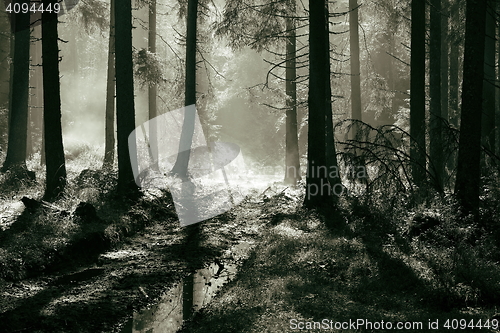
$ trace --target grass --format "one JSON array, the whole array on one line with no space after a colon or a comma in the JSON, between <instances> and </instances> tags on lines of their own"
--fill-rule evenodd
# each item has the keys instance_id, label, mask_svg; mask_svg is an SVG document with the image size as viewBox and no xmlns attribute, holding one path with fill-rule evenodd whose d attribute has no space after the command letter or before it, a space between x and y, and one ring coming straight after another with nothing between
<instances>
[{"instance_id":1,"label":"grass","mask_svg":"<svg viewBox=\"0 0 500 333\"><path fill-rule=\"evenodd\" d=\"M498 244L487 232L477 239L478 229L467 220L459 220L449 197L433 201L432 205L421 205L406 211L403 206L388 206L366 207L356 198L342 198L343 216L348 223L343 231L332 234L318 216L296 208L292 211L275 213L284 217L266 233L261 242L232 283L206 308L202 310L183 328L182 332L286 332L298 330L297 323L320 323L324 320L338 322L361 319L372 322L399 322L422 323L422 332L451 331L443 326L448 319L464 319L468 322L498 318L497 307L500 297ZM412 226L415 215L439 216L440 224L415 237L409 236L407 232ZM355 329L332 329L333 332L368 332L376 330L364 325ZM428 328L429 323L439 320L438 330ZM312 328L306 332L321 332L325 330ZM466 326L461 332L477 331ZM401 198L400 203L409 202ZM495 331L482 328L487 332Z\"/></svg>"},{"instance_id":2,"label":"grass","mask_svg":"<svg viewBox=\"0 0 500 333\"><path fill-rule=\"evenodd\" d=\"M101 251L115 244L149 224L153 220L176 220L171 198L168 192L152 194L146 194L136 201L132 201L119 197L115 194L116 180L116 171L101 171L101 156L89 147L79 147L80 152L67 162L68 184L62 197L53 203L52 208L40 208L36 210L29 210L19 202L23 195L40 201L44 190L44 168L39 163L40 158L39 153L27 161L28 169L36 172L36 182L19 179L8 173L0 175L3 201L0 211L2 215L2 223L0 255L0 279L15 281L55 269L69 268L80 263L94 260ZM76 216L75 210L82 201L95 206L97 216L83 219Z\"/></svg>"},{"instance_id":3,"label":"grass","mask_svg":"<svg viewBox=\"0 0 500 333\"><path fill-rule=\"evenodd\" d=\"M372 191L369 199L361 195L341 198L340 205L345 228L334 233L325 228L321 217L297 207L302 201L300 196L289 189L265 200L261 213L263 219L268 221L269 227L255 251L244 265L237 279L230 283L223 293L186 325L183 332L282 332L292 330L290 321L319 322L326 319L340 322L359 319L375 322L421 322L425 325L438 319L442 325L447 319L486 320L495 317L500 299L500 227L500 187L489 181L483 189L481 215L477 223L470 217L462 217L452 196L429 193L400 193L391 189ZM0 209L2 216L0 238L0 280L18 280L59 268L69 268L83 261L94 260L101 251L118 243L153 221L172 221L176 219L171 197L167 192L148 192L134 202L115 196L116 173L100 171L101 158L88 147L68 161L68 186L63 197L54 203L55 209L28 210L18 203L23 196L39 199L43 195L44 172L36 156L28 162L28 168L36 173L36 181L20 180L6 173L0 176L2 205ZM96 208L97 216L88 220L76 218L74 211L81 202L88 202ZM438 221L425 228L426 221ZM214 244L224 239L211 239Z\"/></svg>"}]
</instances>

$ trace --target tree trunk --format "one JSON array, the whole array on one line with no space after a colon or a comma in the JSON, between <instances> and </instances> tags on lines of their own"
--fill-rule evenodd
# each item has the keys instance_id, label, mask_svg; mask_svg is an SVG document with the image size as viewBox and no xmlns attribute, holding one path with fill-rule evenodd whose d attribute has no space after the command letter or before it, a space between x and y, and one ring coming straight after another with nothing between
<instances>
[{"instance_id":1,"label":"tree trunk","mask_svg":"<svg viewBox=\"0 0 500 333\"><path fill-rule=\"evenodd\" d=\"M7 154L1 171L6 171L10 169L20 167L26 170L26 157L28 118L29 84L30 52L30 15L21 13L13 14L13 24L15 36L12 83L11 106L9 122L8 143ZM26 0L21 3L30 3Z\"/></svg>"},{"instance_id":2,"label":"tree trunk","mask_svg":"<svg viewBox=\"0 0 500 333\"><path fill-rule=\"evenodd\" d=\"M135 130L134 86L133 77L132 44L132 13L131 0L121 0L119 6L115 6L115 44L116 50L115 55L116 67L121 70L116 71L116 97L117 119L118 185L118 192L123 193L130 191L134 192L137 191L137 185L135 184L131 162L131 158L137 158L135 138L129 138L129 135Z\"/></svg>"},{"instance_id":3,"label":"tree trunk","mask_svg":"<svg viewBox=\"0 0 500 333\"><path fill-rule=\"evenodd\" d=\"M432 0L430 7L430 54L429 58L430 94L430 130L429 134L430 142L430 171L433 186L438 192L443 192L443 154L442 133L443 121L441 111L441 67L441 0Z\"/></svg>"},{"instance_id":4,"label":"tree trunk","mask_svg":"<svg viewBox=\"0 0 500 333\"><path fill-rule=\"evenodd\" d=\"M458 37L457 26L459 23L459 0L455 0L451 8L451 20L453 24L450 26L455 27L452 31L453 37L450 42L450 106L450 110L452 114L450 114L450 122L458 129L458 121L460 113L459 110L459 49L460 41Z\"/></svg>"},{"instance_id":5,"label":"tree trunk","mask_svg":"<svg viewBox=\"0 0 500 333\"><path fill-rule=\"evenodd\" d=\"M362 121L361 95L360 80L359 40L358 23L358 5L357 0L349 0L349 9L350 51L351 81L351 119ZM359 127L356 122L353 127L352 138L356 139L358 135Z\"/></svg>"},{"instance_id":6,"label":"tree trunk","mask_svg":"<svg viewBox=\"0 0 500 333\"><path fill-rule=\"evenodd\" d=\"M412 163L412 174L413 180L418 187L425 182L426 174L425 113L425 1L419 0L412 0L411 7L411 49L410 108L410 155Z\"/></svg>"},{"instance_id":7,"label":"tree trunk","mask_svg":"<svg viewBox=\"0 0 500 333\"><path fill-rule=\"evenodd\" d=\"M309 57L309 82L308 105L309 112L308 131L308 161L306 183L306 194L304 204L306 208L332 208L332 189L328 180L328 175L331 170L327 170L326 149L326 117L331 99L329 92L329 70L324 70L329 68L329 51L327 19L327 3L323 0L309 0L309 44L310 48Z\"/></svg>"},{"instance_id":8,"label":"tree trunk","mask_svg":"<svg viewBox=\"0 0 500 333\"><path fill-rule=\"evenodd\" d=\"M4 34L0 36L0 82L3 82L0 86L0 108L6 107L11 108L8 106L9 100L9 94L11 83L9 75L13 73L9 70L12 63L13 62L9 60L14 58L10 55L13 55L13 42L10 40L13 40L12 33L10 33L11 29L8 13L4 10L5 7L0 10L0 31L4 32Z\"/></svg>"},{"instance_id":9,"label":"tree trunk","mask_svg":"<svg viewBox=\"0 0 500 333\"><path fill-rule=\"evenodd\" d=\"M115 111L115 0L110 0L110 32L108 46L107 80L105 122L105 152L103 164L103 168L111 168L114 162L115 148L115 130L114 126L115 118L114 119Z\"/></svg>"},{"instance_id":10,"label":"tree trunk","mask_svg":"<svg viewBox=\"0 0 500 333\"><path fill-rule=\"evenodd\" d=\"M500 156L500 130L497 129L500 127L500 87L497 82L500 82L500 25L498 25L496 29L496 71L496 75L497 83L495 91L495 126L497 130L495 130L495 140L496 138L495 152L497 156ZM500 2L497 2L496 7L497 12L500 11ZM497 169L500 175L500 163L497 163Z\"/></svg>"},{"instance_id":11,"label":"tree trunk","mask_svg":"<svg viewBox=\"0 0 500 333\"><path fill-rule=\"evenodd\" d=\"M296 69L296 40L295 23L294 19L288 18L287 21L287 35L288 33L286 48L287 59L286 62L286 92L287 98L286 103L287 107L286 116L286 159L285 184L296 185L297 181L301 179L300 168L299 150L298 145L297 118ZM291 15L295 15L295 0L292 0L293 3L290 10Z\"/></svg>"},{"instance_id":12,"label":"tree trunk","mask_svg":"<svg viewBox=\"0 0 500 333\"><path fill-rule=\"evenodd\" d=\"M441 62L440 66L441 76L441 113L443 121L443 127L451 122L449 111L449 49L450 51L449 42L448 26L449 22L449 0L442 0L441 13L442 14L441 19ZM450 154L445 154L442 161L443 165L442 173L443 187L447 185L444 181L447 175L445 171L445 166L448 165L448 169L452 169ZM442 136L443 148L449 141L444 142L444 138Z\"/></svg>"},{"instance_id":13,"label":"tree trunk","mask_svg":"<svg viewBox=\"0 0 500 333\"><path fill-rule=\"evenodd\" d=\"M325 38L325 46L324 51L326 52L325 59L326 57L325 78L326 96L327 100L325 112L325 119L326 141L325 145L326 151L326 165L329 171L327 177L330 188L336 190L332 197L332 201L334 205L337 203L338 196L342 194L343 188L341 182L336 154L333 124L332 96L331 83L330 54L330 37L328 21L329 21L329 17L328 2L326 2L325 9L326 7L325 14L326 29Z\"/></svg>"},{"instance_id":14,"label":"tree trunk","mask_svg":"<svg viewBox=\"0 0 500 333\"><path fill-rule=\"evenodd\" d=\"M486 0L467 0L466 6L466 22L464 68L461 121L455 192L465 215L471 213L477 218L479 210L480 164L481 132L481 117L482 103L482 96L484 73L484 57Z\"/></svg>"},{"instance_id":15,"label":"tree trunk","mask_svg":"<svg viewBox=\"0 0 500 333\"><path fill-rule=\"evenodd\" d=\"M149 10L149 23L148 46L149 52L156 53L156 0L151 0ZM149 122L149 150L152 159L153 167L158 170L158 163L157 159L158 155L157 142L157 133L156 122ZM156 84L152 84L154 85L149 85L148 90L149 116L149 120L154 119L157 115L157 88Z\"/></svg>"},{"instance_id":16,"label":"tree trunk","mask_svg":"<svg viewBox=\"0 0 500 333\"><path fill-rule=\"evenodd\" d=\"M42 51L43 67L44 121L46 160L46 187L44 196L44 200L50 201L58 197L63 191L66 184L66 169L62 135L61 116L60 84L59 77L59 51L58 47L57 14L54 12L43 11L42 16ZM45 8L50 4L53 7L57 0L43 0L43 4Z\"/></svg>"},{"instance_id":17,"label":"tree trunk","mask_svg":"<svg viewBox=\"0 0 500 333\"><path fill-rule=\"evenodd\" d=\"M496 27L495 22L493 1L490 0L485 20L486 21L485 34L484 72L483 94L482 131L482 143L487 151L494 153L495 151L495 87L496 83L495 78L495 31ZM484 161L485 163L487 154L483 154Z\"/></svg>"},{"instance_id":18,"label":"tree trunk","mask_svg":"<svg viewBox=\"0 0 500 333\"><path fill-rule=\"evenodd\" d=\"M185 104L185 106L196 105L196 58L197 22L198 0L188 0L187 25L186 50ZM187 178L188 174L188 167L193 136L194 132L196 112L195 108L186 108L184 118L179 147L179 152L174 166L171 173L183 179Z\"/></svg>"}]
</instances>

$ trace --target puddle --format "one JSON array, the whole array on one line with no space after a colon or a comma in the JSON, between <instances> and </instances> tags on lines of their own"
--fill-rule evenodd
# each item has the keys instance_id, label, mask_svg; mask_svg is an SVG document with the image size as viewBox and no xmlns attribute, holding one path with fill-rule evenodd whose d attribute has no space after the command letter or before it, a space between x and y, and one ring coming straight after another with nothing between
<instances>
[{"instance_id":1,"label":"puddle","mask_svg":"<svg viewBox=\"0 0 500 333\"><path fill-rule=\"evenodd\" d=\"M222 286L234 278L237 271L237 265L219 262L211 264L208 268L200 269L186 277L181 284L175 286L165 294L157 304L140 312L135 312L132 317L126 324L120 333L134 333L138 332L155 333L173 333L180 329L184 320L190 319L194 311L198 311L211 301L211 300ZM244 257L251 244L244 242L234 247L230 250L232 256L238 260Z\"/></svg>"}]
</instances>

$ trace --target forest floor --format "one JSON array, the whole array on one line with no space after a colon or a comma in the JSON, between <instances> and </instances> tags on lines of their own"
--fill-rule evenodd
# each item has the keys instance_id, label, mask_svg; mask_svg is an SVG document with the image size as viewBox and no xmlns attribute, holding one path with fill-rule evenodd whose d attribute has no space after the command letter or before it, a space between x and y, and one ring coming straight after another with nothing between
<instances>
[{"instance_id":1,"label":"forest floor","mask_svg":"<svg viewBox=\"0 0 500 333\"><path fill-rule=\"evenodd\" d=\"M216 263L236 267L236 274L203 309L197 312L182 328L182 333L229 332L352 332L403 331L396 325L410 325L408 331L498 332L500 293L500 249L496 215L482 217L489 222L480 227L458 218L452 202L445 198L432 200L430 205L407 205L408 198L399 194L390 198L385 194L375 199L376 205L361 204L357 197L341 198L342 219L328 221L337 226L334 230L326 228L325 218L302 208L304 188L292 189L276 184L263 191L255 191L230 211L201 223L197 245L193 248L193 228L181 228L175 214L172 199L166 191L145 191L141 197L132 200L115 197L112 190L115 177L112 173L85 171L72 172L69 187L63 199L50 204L34 200L40 197L42 172L37 168L38 182L20 182L5 175L0 179L2 202L0 209L0 332L143 332L146 326L135 320L138 313L163 301L166 293L184 282L191 273ZM232 250L242 244L250 245L241 253Z\"/></svg>"},{"instance_id":2,"label":"forest floor","mask_svg":"<svg viewBox=\"0 0 500 333\"><path fill-rule=\"evenodd\" d=\"M218 296L183 326L182 333L194 333L215 332L221 333L242 332L370 332L402 331L421 332L500 332L500 317L498 306L499 276L488 273L481 260L465 263L455 258L454 265L448 265L447 258L449 253L416 237L405 242L391 237L379 237L391 230L384 227L363 229L352 219L346 228L341 228L334 231L327 229L322 218L298 208L276 215L234 280L228 283ZM430 257L437 261L447 262L445 269L431 262ZM474 282L465 282L467 274L477 274ZM472 255L456 251L455 256ZM478 281L486 285L474 287ZM488 288L484 279L492 283ZM469 271L460 273L463 268Z\"/></svg>"},{"instance_id":3,"label":"forest floor","mask_svg":"<svg viewBox=\"0 0 500 333\"><path fill-rule=\"evenodd\" d=\"M235 257L229 249L240 243L254 244L268 221L262 217L264 201L256 202L246 200L230 212L204 222L202 226L200 245L193 252L187 241L188 233L186 228L181 228L178 222L159 220L100 254L95 262L91 262L45 273L33 278L25 278L14 282L2 281L0 307L1 332L112 332L119 331L135 310L142 309L156 303L161 296L191 271L205 267L216 260L237 264L241 262L241 257Z\"/></svg>"},{"instance_id":4,"label":"forest floor","mask_svg":"<svg viewBox=\"0 0 500 333\"><path fill-rule=\"evenodd\" d=\"M116 175L99 169L98 161L91 169L81 170L81 161L68 167L68 186L63 197L52 203L40 201L43 191L43 168L32 164L27 167L36 172L36 180L26 180L7 173L0 176L1 199L0 212L0 323L0 332L120 332L134 314L157 303L166 292L182 282L183 278L195 271L221 261L228 266L238 267L256 243L271 219L274 203L270 202L269 195L276 194L277 186L270 186L266 195L256 190L230 211L201 223L196 247L192 246L192 229L180 226L169 191L147 190L138 198L127 199L115 195ZM248 245L241 254L232 251L239 243ZM91 158L82 155L83 161L88 162Z\"/></svg>"}]
</instances>

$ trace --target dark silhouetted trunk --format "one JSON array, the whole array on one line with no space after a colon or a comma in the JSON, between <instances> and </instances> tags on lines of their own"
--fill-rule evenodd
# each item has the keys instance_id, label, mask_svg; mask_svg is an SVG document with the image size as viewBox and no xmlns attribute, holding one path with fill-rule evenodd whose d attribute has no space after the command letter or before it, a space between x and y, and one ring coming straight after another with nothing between
<instances>
[{"instance_id":1,"label":"dark silhouetted trunk","mask_svg":"<svg viewBox=\"0 0 500 333\"><path fill-rule=\"evenodd\" d=\"M0 35L0 82L3 82L0 86L0 107L7 107L10 111L10 107L8 106L9 100L9 94L12 82L9 75L12 74L10 67L13 63L10 59L13 59L13 34L9 32L11 31L11 26L9 20L9 14L2 9L0 12L0 31L4 33Z\"/></svg>"},{"instance_id":2,"label":"dark silhouetted trunk","mask_svg":"<svg viewBox=\"0 0 500 333\"><path fill-rule=\"evenodd\" d=\"M326 151L326 120L331 101L330 90L329 67L329 44L327 14L328 16L327 3L323 0L309 0L309 25L310 29L309 38L309 83L308 104L309 112L308 135L308 161L306 183L306 194L304 204L307 208L332 208L333 200L332 187L329 182L328 177L329 172L339 170L328 170L327 166Z\"/></svg>"},{"instance_id":3,"label":"dark silhouetted trunk","mask_svg":"<svg viewBox=\"0 0 500 333\"><path fill-rule=\"evenodd\" d=\"M115 0L110 0L110 31L108 45L107 76L106 98L105 121L105 152L103 164L103 168L111 168L114 162L115 148L115 128L114 124L115 120L114 116L115 114Z\"/></svg>"},{"instance_id":4,"label":"dark silhouetted trunk","mask_svg":"<svg viewBox=\"0 0 500 333\"><path fill-rule=\"evenodd\" d=\"M185 106L196 105L196 48L198 0L188 0L187 25L186 50L186 66L185 89ZM195 124L196 114L194 110L185 108L185 112L179 147L179 152L174 166L171 173L183 179L187 178L188 174L188 167L191 147Z\"/></svg>"},{"instance_id":5,"label":"dark silhouetted trunk","mask_svg":"<svg viewBox=\"0 0 500 333\"><path fill-rule=\"evenodd\" d=\"M351 119L362 121L360 77L359 43L358 20L358 5L357 0L349 0L349 11L350 49L351 81ZM353 127L352 137L356 139L358 132L358 125L356 122Z\"/></svg>"},{"instance_id":6,"label":"dark silhouetted trunk","mask_svg":"<svg viewBox=\"0 0 500 333\"><path fill-rule=\"evenodd\" d=\"M449 20L449 0L442 0L441 7L441 63L440 67L441 73L441 113L443 121L443 128L452 122L450 115L449 108L449 53L450 47L448 30ZM447 175L445 171L445 165L449 169L453 168L452 159L449 153L447 153L442 155L443 171L443 187L450 185L444 183ZM447 151L446 146L450 142L445 140L444 132L443 131L442 136L444 151Z\"/></svg>"},{"instance_id":7,"label":"dark silhouetted trunk","mask_svg":"<svg viewBox=\"0 0 500 333\"><path fill-rule=\"evenodd\" d=\"M451 31L450 46L449 75L450 79L449 86L449 97L450 107L449 116L451 124L458 128L458 120L460 115L459 104L459 47L461 42L458 36L459 14L459 0L453 0L453 4L450 11L451 27L454 27Z\"/></svg>"},{"instance_id":8,"label":"dark silhouetted trunk","mask_svg":"<svg viewBox=\"0 0 500 333\"><path fill-rule=\"evenodd\" d=\"M440 67L441 75L441 114L443 119L447 122L449 122L449 54L449 49L450 51L448 36L449 12L449 0L442 0L441 7L441 63Z\"/></svg>"},{"instance_id":9,"label":"dark silhouetted trunk","mask_svg":"<svg viewBox=\"0 0 500 333\"><path fill-rule=\"evenodd\" d=\"M410 142L410 155L412 163L412 176L416 185L422 185L426 177L426 160L425 127L425 1L419 0L412 0L411 7L411 59L410 100L410 133L411 137Z\"/></svg>"},{"instance_id":10,"label":"dark silhouetted trunk","mask_svg":"<svg viewBox=\"0 0 500 333\"><path fill-rule=\"evenodd\" d=\"M8 140L8 145L6 158L2 167L2 171L6 171L10 169L20 167L26 170L26 151L27 141L28 119L29 83L30 53L30 15L21 13L13 14L13 20L12 25L15 33L14 50L12 81L12 90L11 95ZM29 1L24 1L21 3L29 3Z\"/></svg>"},{"instance_id":11,"label":"dark silhouetted trunk","mask_svg":"<svg viewBox=\"0 0 500 333\"><path fill-rule=\"evenodd\" d=\"M497 129L500 127L500 87L497 82L500 82L500 25L497 25L496 32L496 57L497 55L496 64L496 75L497 83L495 91L495 128L496 126L495 135L496 142L495 149L496 156L500 156L500 130ZM500 10L500 0L495 6L498 13ZM500 163L497 163L497 167L500 172Z\"/></svg>"},{"instance_id":12,"label":"dark silhouetted trunk","mask_svg":"<svg viewBox=\"0 0 500 333\"><path fill-rule=\"evenodd\" d=\"M294 19L288 18L287 21L287 32L288 34L286 48L287 59L286 66L286 92L287 98L286 103L287 107L286 116L286 164L285 183L293 185L296 185L297 181L301 179L300 170L300 164L298 143L297 120L297 108L296 79L296 36ZM290 9L290 13L295 14L295 0L292 0L293 3Z\"/></svg>"},{"instance_id":13,"label":"dark silhouetted trunk","mask_svg":"<svg viewBox=\"0 0 500 333\"><path fill-rule=\"evenodd\" d=\"M135 130L134 85L133 76L132 45L132 13L131 0L120 0L120 5L115 6L115 54L116 68L121 69L116 72L116 97L117 119L118 184L118 190L122 193L129 191L136 191L137 187L134 181L133 172L130 158L132 153L136 156L135 138L130 138L131 145L129 150L128 140L130 134Z\"/></svg>"},{"instance_id":14,"label":"dark silhouetted trunk","mask_svg":"<svg viewBox=\"0 0 500 333\"><path fill-rule=\"evenodd\" d=\"M429 133L430 155L430 161L429 170L432 177L432 184L435 189L440 192L443 190L443 153L442 134L443 122L441 110L441 56L441 0L432 0L430 7L430 40L429 45L430 54L429 58L430 104L430 129Z\"/></svg>"},{"instance_id":15,"label":"dark silhouetted trunk","mask_svg":"<svg viewBox=\"0 0 500 333\"><path fill-rule=\"evenodd\" d=\"M461 121L455 192L465 214L473 213L478 218L479 206L480 166L481 128L482 92L483 88L484 70L485 19L486 11L486 0L467 0L466 6L466 23L464 68Z\"/></svg>"},{"instance_id":16,"label":"dark silhouetted trunk","mask_svg":"<svg viewBox=\"0 0 500 333\"><path fill-rule=\"evenodd\" d=\"M338 195L342 194L342 190L343 190L340 177L338 171L339 171L336 153L334 134L333 121L332 98L331 80L330 57L330 38L328 21L329 17L328 2L326 2L325 18L327 29L325 35L325 48L327 62L325 69L326 74L325 77L325 82L327 101L325 112L326 142L326 165L329 171L327 177L331 189L335 189L335 192L332 198L335 205L337 203Z\"/></svg>"},{"instance_id":17,"label":"dark silhouetted trunk","mask_svg":"<svg viewBox=\"0 0 500 333\"><path fill-rule=\"evenodd\" d=\"M484 68L483 104L482 123L482 143L487 151L495 153L495 69L495 32L496 28L495 23L494 4L492 0L487 3L489 4L486 16L485 39ZM487 154L483 156L485 163Z\"/></svg>"},{"instance_id":18,"label":"dark silhouetted trunk","mask_svg":"<svg viewBox=\"0 0 500 333\"><path fill-rule=\"evenodd\" d=\"M62 136L61 115L60 83L59 76L59 51L58 47L57 14L54 12L43 11L42 16L42 49L44 112L45 149L46 157L46 187L44 196L45 200L52 200L61 195L66 184L66 173L65 160ZM44 0L43 2L45 9L49 4L53 7L57 0Z\"/></svg>"}]
</instances>

